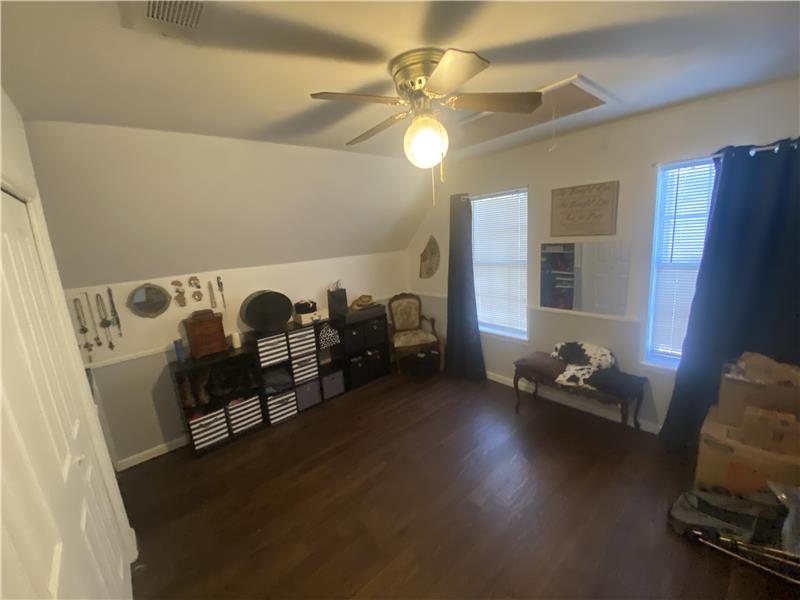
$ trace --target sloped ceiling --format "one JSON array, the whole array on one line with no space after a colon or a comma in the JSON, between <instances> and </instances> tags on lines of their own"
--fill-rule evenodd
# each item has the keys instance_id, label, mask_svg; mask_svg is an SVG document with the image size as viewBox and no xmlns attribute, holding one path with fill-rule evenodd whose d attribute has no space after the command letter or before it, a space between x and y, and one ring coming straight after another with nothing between
<instances>
[{"instance_id":1,"label":"sloped ceiling","mask_svg":"<svg viewBox=\"0 0 800 600\"><path fill-rule=\"evenodd\" d=\"M610 93L615 101L559 123L562 131L716 92L798 73L800 5L795 2L671 2L581 3L415 2L206 2L195 42L123 27L117 2L2 2L2 82L26 119L87 122L240 138L344 150L343 143L388 116L390 107L324 103L309 99L309 93L322 90L367 93L392 93L385 62L393 55L415 47L433 45L477 50L492 62L492 66L466 85L465 91L511 91L536 89L579 73ZM397 127L349 151L401 157L402 127ZM551 133L545 124L516 137L516 143ZM458 121L451 118L448 127L458 130Z\"/></svg>"},{"instance_id":2,"label":"sloped ceiling","mask_svg":"<svg viewBox=\"0 0 800 600\"><path fill-rule=\"evenodd\" d=\"M426 207L422 192L430 183L430 174L398 159L226 138L108 126L52 122L28 122L27 129L34 166L62 280L66 288L148 279L178 274L404 250Z\"/></svg>"}]
</instances>

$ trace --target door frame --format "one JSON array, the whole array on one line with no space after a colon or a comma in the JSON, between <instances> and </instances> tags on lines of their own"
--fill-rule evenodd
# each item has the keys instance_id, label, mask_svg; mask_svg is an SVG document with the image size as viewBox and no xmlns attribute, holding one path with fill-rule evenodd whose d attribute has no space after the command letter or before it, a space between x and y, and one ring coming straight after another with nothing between
<instances>
[{"instance_id":1,"label":"door frame","mask_svg":"<svg viewBox=\"0 0 800 600\"><path fill-rule=\"evenodd\" d=\"M126 562L130 564L136 560L138 551L135 532L130 526L104 435L99 420L98 407L94 401L85 372L76 337L69 315L50 237L38 190L32 194L25 194L3 176L1 190L24 203L30 222L36 248L44 275L47 292L49 296L46 300L61 308L55 311L57 316L57 331L53 332L54 336L59 342L59 351L64 352L71 368L67 375L74 381L81 392L78 397L80 410L88 427L89 435L100 472L103 485L112 507Z\"/></svg>"}]
</instances>

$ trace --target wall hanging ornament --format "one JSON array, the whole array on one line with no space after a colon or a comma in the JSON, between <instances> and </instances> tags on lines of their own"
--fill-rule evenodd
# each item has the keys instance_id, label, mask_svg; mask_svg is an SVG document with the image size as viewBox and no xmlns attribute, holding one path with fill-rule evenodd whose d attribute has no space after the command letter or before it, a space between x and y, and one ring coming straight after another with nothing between
<instances>
[{"instance_id":1,"label":"wall hanging ornament","mask_svg":"<svg viewBox=\"0 0 800 600\"><path fill-rule=\"evenodd\" d=\"M425 247L420 255L420 262L419 277L422 279L429 279L437 272L440 262L440 251L438 243L435 237L431 235Z\"/></svg>"}]
</instances>

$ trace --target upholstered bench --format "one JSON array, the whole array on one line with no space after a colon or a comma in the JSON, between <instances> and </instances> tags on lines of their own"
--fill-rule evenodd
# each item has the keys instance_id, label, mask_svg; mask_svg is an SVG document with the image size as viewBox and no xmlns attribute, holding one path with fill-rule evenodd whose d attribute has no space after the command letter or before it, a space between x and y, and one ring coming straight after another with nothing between
<instances>
[{"instance_id":1,"label":"upholstered bench","mask_svg":"<svg viewBox=\"0 0 800 600\"><path fill-rule=\"evenodd\" d=\"M633 420L636 429L640 427L638 416L644 394L644 388L648 378L625 373L616 369L606 369L593 385L598 389L582 386L563 385L556 382L556 378L567 368L567 363L544 352L535 352L515 362L514 386L516 397L515 411L519 412L520 403L519 380L524 379L532 382L534 386L533 396L537 397L540 384L583 397L618 406L620 410L622 424L628 425L630 403L634 403Z\"/></svg>"}]
</instances>

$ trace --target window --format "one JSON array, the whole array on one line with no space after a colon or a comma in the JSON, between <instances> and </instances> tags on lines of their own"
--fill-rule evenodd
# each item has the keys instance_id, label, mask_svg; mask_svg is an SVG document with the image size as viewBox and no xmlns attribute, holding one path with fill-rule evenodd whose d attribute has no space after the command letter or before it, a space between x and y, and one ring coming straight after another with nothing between
<instances>
[{"instance_id":1,"label":"window","mask_svg":"<svg viewBox=\"0 0 800 600\"><path fill-rule=\"evenodd\" d=\"M473 216L472 235L474 279L479 327L482 331L523 339L527 339L527 189L523 188L504 192L471 198Z\"/></svg>"},{"instance_id":2,"label":"window","mask_svg":"<svg viewBox=\"0 0 800 600\"><path fill-rule=\"evenodd\" d=\"M716 173L712 158L663 165L659 170L653 241L653 250L645 359L675 368L680 359L700 262L703 252L709 212Z\"/></svg>"}]
</instances>

